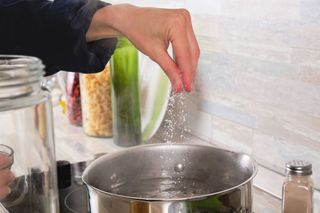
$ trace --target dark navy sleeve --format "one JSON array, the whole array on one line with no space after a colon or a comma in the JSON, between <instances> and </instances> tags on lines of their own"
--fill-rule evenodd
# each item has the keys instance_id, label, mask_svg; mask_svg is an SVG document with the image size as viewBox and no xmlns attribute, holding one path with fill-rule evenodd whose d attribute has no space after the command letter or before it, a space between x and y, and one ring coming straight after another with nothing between
<instances>
[{"instance_id":1,"label":"dark navy sleeve","mask_svg":"<svg viewBox=\"0 0 320 213\"><path fill-rule=\"evenodd\" d=\"M97 0L56 0L52 1L48 0L0 0L0 54L10 54L29 55L38 57L42 60L46 67L46 75L50 75L62 70L86 73L98 72L102 70L112 55L116 45L116 38L104 39L90 43L86 42L85 35L90 25L93 15L98 9L108 5Z\"/></svg>"}]
</instances>

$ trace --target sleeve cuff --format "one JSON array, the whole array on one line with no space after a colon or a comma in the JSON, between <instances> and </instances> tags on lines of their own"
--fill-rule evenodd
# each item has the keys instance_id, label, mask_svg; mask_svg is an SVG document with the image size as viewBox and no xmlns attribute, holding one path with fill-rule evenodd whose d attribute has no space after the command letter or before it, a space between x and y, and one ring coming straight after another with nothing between
<instances>
[{"instance_id":1,"label":"sleeve cuff","mask_svg":"<svg viewBox=\"0 0 320 213\"><path fill-rule=\"evenodd\" d=\"M63 48L63 52L57 57L55 62L53 61L48 63L44 62L47 66L46 75L50 75L62 70L85 73L93 73L102 71L110 59L116 47L117 39L115 38L104 39L88 43L85 36L94 15L97 10L101 8L110 5L100 1L88 0L86 1L79 1L79 5L71 12L71 15L63 14L62 18L64 19L61 21L66 23L70 29L64 35L62 43L66 45ZM59 3L59 0L54 1ZM65 13L70 12L70 8L68 12Z\"/></svg>"}]
</instances>

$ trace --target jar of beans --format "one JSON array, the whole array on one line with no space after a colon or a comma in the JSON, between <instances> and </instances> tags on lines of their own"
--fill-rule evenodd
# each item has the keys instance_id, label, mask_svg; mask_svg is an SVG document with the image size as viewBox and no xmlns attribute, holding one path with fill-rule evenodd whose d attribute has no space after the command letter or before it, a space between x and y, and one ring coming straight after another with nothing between
<instances>
[{"instance_id":1,"label":"jar of beans","mask_svg":"<svg viewBox=\"0 0 320 213\"><path fill-rule=\"evenodd\" d=\"M71 124L77 126L81 126L82 124L82 116L81 101L80 84L79 73L74 73L70 72L67 74L66 93L67 111L67 115L69 120Z\"/></svg>"}]
</instances>

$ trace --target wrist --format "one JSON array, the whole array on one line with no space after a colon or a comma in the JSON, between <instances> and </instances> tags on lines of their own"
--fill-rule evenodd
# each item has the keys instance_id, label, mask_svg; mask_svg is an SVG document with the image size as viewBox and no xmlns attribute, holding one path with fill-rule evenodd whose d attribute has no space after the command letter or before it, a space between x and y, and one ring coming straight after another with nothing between
<instances>
[{"instance_id":1,"label":"wrist","mask_svg":"<svg viewBox=\"0 0 320 213\"><path fill-rule=\"evenodd\" d=\"M116 31L121 35L127 35L128 32L127 32L130 27L131 24L130 19L134 19L135 17L135 12L138 8L138 7L128 4L119 4L115 5L112 5L108 7L102 8L105 10L102 13L104 25L110 27Z\"/></svg>"},{"instance_id":2,"label":"wrist","mask_svg":"<svg viewBox=\"0 0 320 213\"><path fill-rule=\"evenodd\" d=\"M92 19L92 21L88 30L86 34L86 37L87 41L92 41L107 38L109 38L121 36L125 34L122 29L125 28L126 21L125 15L131 10L129 9L134 7L134 6L127 4L120 4L118 5L110 5L97 10Z\"/></svg>"}]
</instances>

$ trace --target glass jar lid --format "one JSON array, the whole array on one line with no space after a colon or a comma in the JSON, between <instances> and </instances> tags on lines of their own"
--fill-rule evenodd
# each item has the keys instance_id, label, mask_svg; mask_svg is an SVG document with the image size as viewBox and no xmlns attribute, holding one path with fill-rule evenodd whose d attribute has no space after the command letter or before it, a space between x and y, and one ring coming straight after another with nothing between
<instances>
[{"instance_id":1,"label":"glass jar lid","mask_svg":"<svg viewBox=\"0 0 320 213\"><path fill-rule=\"evenodd\" d=\"M44 67L40 59L33 57L26 56L8 55L0 55L0 99L4 99L13 98L29 94L36 91L40 88L40 83L44 74L43 69Z\"/></svg>"},{"instance_id":2,"label":"glass jar lid","mask_svg":"<svg viewBox=\"0 0 320 213\"><path fill-rule=\"evenodd\" d=\"M308 162L300 160L292 160L294 161L287 162L286 165L286 173L292 175L311 175L312 173L312 164Z\"/></svg>"}]
</instances>

